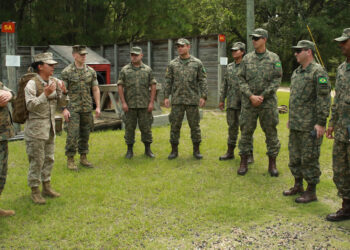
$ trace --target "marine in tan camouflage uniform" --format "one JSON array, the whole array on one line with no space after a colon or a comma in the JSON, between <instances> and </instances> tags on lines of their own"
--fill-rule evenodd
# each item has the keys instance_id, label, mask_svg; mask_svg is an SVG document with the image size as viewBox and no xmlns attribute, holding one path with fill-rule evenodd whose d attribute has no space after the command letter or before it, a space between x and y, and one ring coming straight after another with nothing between
<instances>
[{"instance_id":1,"label":"marine in tan camouflage uniform","mask_svg":"<svg viewBox=\"0 0 350 250\"><path fill-rule=\"evenodd\" d=\"M333 180L338 190L338 196L343 199L342 206L337 212L329 214L326 219L330 221L341 221L350 219L350 28L345 28L341 37L334 39L339 43L342 53L347 59L338 67L337 72L335 91L336 93L332 107L332 115L328 125L327 136L330 140L334 138L333 153L333 174L334 172Z\"/></svg>"},{"instance_id":2,"label":"marine in tan camouflage uniform","mask_svg":"<svg viewBox=\"0 0 350 250\"><path fill-rule=\"evenodd\" d=\"M26 107L29 112L29 116L25 123L24 138L26 142L26 149L29 161L28 184L32 191L31 197L34 203L41 204L47 203L40 193L39 186L42 182L43 188L42 195L52 197L58 197L61 195L53 190L50 185L51 179L51 174L54 163L55 115L57 105L65 105L65 97L64 95L67 91L62 81L52 77L54 70L54 65L58 63L52 59L52 53L42 53L34 56L34 62L31 66L37 74L33 79L29 80L24 90L25 94ZM40 90L37 86L41 86Z\"/></svg>"},{"instance_id":3,"label":"marine in tan camouflage uniform","mask_svg":"<svg viewBox=\"0 0 350 250\"><path fill-rule=\"evenodd\" d=\"M269 158L268 172L273 176L278 177L278 172L276 166L276 158L280 149L280 143L278 139L277 128L276 128L279 121L277 105L277 99L276 92L281 81L282 75L282 68L280 59L276 54L266 49L266 44L268 36L268 32L264 29L258 28L251 35L255 51L248 53L243 59L238 74L240 80L242 96L242 106L240 118L241 137L239 143L239 147L241 159L240 166L238 170L238 174L243 175L247 173L248 167L247 163L249 154L252 147L252 138L257 125L257 120L259 117L260 125L266 137L267 150L267 154Z\"/></svg>"},{"instance_id":4,"label":"marine in tan camouflage uniform","mask_svg":"<svg viewBox=\"0 0 350 250\"><path fill-rule=\"evenodd\" d=\"M167 68L164 96L164 103L166 107L170 107L170 102L169 98L171 95L171 102L172 106L169 120L171 125L170 138L170 142L172 146L172 150L167 159L175 159L178 155L178 147L182 123L185 112L191 131L191 137L193 144L193 154L196 159L200 159L203 157L200 153L199 146L201 141L200 120L199 107L204 107L207 97L207 92L208 92L205 68L200 60L190 55L190 43L187 39L181 38L176 42L177 49L179 56L170 62Z\"/></svg>"},{"instance_id":5,"label":"marine in tan camouflage uniform","mask_svg":"<svg viewBox=\"0 0 350 250\"><path fill-rule=\"evenodd\" d=\"M317 200L316 191L316 185L320 182L319 178L321 174L319 163L320 149L330 108L331 98L330 93L331 87L328 78L327 72L314 60L315 46L313 42L306 40L300 40L297 45L292 47L296 50L294 54L300 66L293 72L291 79L289 106L289 118L287 126L290 130L289 141L289 167L295 179L295 183L293 187L282 193L286 196L294 195L299 193L302 195L294 200L298 203L306 203ZM303 184L303 178L308 184L306 191L304 193Z\"/></svg>"},{"instance_id":6,"label":"marine in tan camouflage uniform","mask_svg":"<svg viewBox=\"0 0 350 250\"><path fill-rule=\"evenodd\" d=\"M153 121L153 117L152 113L154 106L154 102L156 94L156 81L153 76L151 68L142 62L143 53L141 47L133 47L130 52L131 61L132 62L123 67L119 75L118 83L118 90L123 110L125 113L125 141L128 147L126 158L131 159L133 156L133 147L135 140L135 130L138 123L139 126L142 140L145 146L145 155L152 158L155 157L150 147L152 140L152 133L151 128Z\"/></svg>"},{"instance_id":7,"label":"marine in tan camouflage uniform","mask_svg":"<svg viewBox=\"0 0 350 250\"><path fill-rule=\"evenodd\" d=\"M223 111L225 107L225 99L226 101L226 114L228 129L227 151L225 155L219 157L219 160L227 160L234 159L234 149L236 145L238 135L239 127L239 118L241 110L241 94L239 80L237 73L241 62L246 51L246 47L244 43L240 42L235 42L232 46L231 50L234 61L228 65L225 73L224 78L223 84L221 88L219 107ZM248 164L254 162L253 153L252 149L248 160Z\"/></svg>"},{"instance_id":8,"label":"marine in tan camouflage uniform","mask_svg":"<svg viewBox=\"0 0 350 250\"><path fill-rule=\"evenodd\" d=\"M96 118L100 116L100 93L98 85L97 76L95 70L85 64L87 52L85 45L76 45L72 47L72 54L75 60L72 64L68 65L61 73L61 77L67 87L68 91L69 102L67 106L63 108L63 114L65 121L67 124L67 134L66 145L67 167L72 170L77 170L78 168L74 161L74 157L77 150L80 155L80 161L81 165L90 168L94 167L87 159L87 155L89 151L89 136L92 129L93 117L91 112L93 107L91 93L92 91L96 106L95 114Z\"/></svg>"},{"instance_id":9,"label":"marine in tan camouflage uniform","mask_svg":"<svg viewBox=\"0 0 350 250\"><path fill-rule=\"evenodd\" d=\"M8 88L0 81L0 195L2 194L6 181L7 176L8 164L8 139L14 136L14 134L12 122L7 105L14 97L13 91ZM12 210L5 210L0 208L0 217L11 216L16 213Z\"/></svg>"}]
</instances>

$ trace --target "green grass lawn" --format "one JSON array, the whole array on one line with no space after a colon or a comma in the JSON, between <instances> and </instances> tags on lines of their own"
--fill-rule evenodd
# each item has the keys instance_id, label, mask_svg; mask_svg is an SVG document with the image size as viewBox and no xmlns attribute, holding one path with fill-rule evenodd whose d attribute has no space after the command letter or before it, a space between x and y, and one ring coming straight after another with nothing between
<instances>
[{"instance_id":1,"label":"green grass lawn","mask_svg":"<svg viewBox=\"0 0 350 250\"><path fill-rule=\"evenodd\" d=\"M169 127L153 128L154 142L152 146L157 159L148 159L143 155L144 151L138 131L134 158L130 160L125 159L126 146L123 139L124 131L116 131L96 132L91 134L89 159L97 166L93 169L82 169L78 172L71 172L66 167L66 159L64 155L65 134L56 138L55 165L52 176L53 187L63 195L57 199L48 199L47 204L42 206L33 204L30 198L30 190L27 184L28 165L24 141L10 142L9 170L7 184L0 201L0 207L16 209L16 216L9 218L0 218L0 248L26 249L41 248L101 248L120 248L124 249L135 248L161 249L170 248L218 248L225 249L230 247L245 248L327 248L350 249L350 221L338 223L328 223L324 218L328 213L336 211L340 206L341 201L336 194L336 188L332 181L331 157L332 141L325 139L322 147L320 163L322 171L321 182L318 186L318 201L310 204L298 204L294 202L295 197L283 197L282 191L291 187L293 179L288 168L288 132L286 128L287 114L280 115L279 136L282 146L277 162L280 173L279 178L271 178L267 172L268 159L266 155L265 137L259 126L254 136L255 163L251 165L246 176L238 176L236 172L239 165L238 149L235 150L236 160L220 162L217 158L226 151L227 129L225 112L205 110L201 125L203 140L201 147L204 159L199 161L193 158L189 127L185 122L181 134L178 159L170 161L166 159L170 151ZM288 105L288 93L279 93L279 103Z\"/></svg>"}]
</instances>

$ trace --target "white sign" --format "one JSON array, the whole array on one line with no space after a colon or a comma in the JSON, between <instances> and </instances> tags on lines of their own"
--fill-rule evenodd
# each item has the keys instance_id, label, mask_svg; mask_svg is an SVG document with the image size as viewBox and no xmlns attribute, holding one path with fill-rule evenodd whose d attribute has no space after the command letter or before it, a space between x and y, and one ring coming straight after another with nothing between
<instances>
[{"instance_id":1,"label":"white sign","mask_svg":"<svg viewBox=\"0 0 350 250\"><path fill-rule=\"evenodd\" d=\"M228 57L220 57L220 65L227 65L228 63Z\"/></svg>"},{"instance_id":2,"label":"white sign","mask_svg":"<svg viewBox=\"0 0 350 250\"><path fill-rule=\"evenodd\" d=\"M16 55L6 55L6 66L19 67L20 67L20 56Z\"/></svg>"}]
</instances>

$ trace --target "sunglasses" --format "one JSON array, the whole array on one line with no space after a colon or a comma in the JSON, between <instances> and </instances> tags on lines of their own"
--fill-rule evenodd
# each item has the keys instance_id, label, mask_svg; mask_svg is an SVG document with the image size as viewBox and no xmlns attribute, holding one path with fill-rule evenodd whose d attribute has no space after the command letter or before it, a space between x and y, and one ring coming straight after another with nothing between
<instances>
[{"instance_id":1,"label":"sunglasses","mask_svg":"<svg viewBox=\"0 0 350 250\"><path fill-rule=\"evenodd\" d=\"M307 49L295 49L295 53L299 54L300 53L303 51L307 51Z\"/></svg>"},{"instance_id":2,"label":"sunglasses","mask_svg":"<svg viewBox=\"0 0 350 250\"><path fill-rule=\"evenodd\" d=\"M260 37L258 37L252 36L252 40L257 41L262 38Z\"/></svg>"}]
</instances>

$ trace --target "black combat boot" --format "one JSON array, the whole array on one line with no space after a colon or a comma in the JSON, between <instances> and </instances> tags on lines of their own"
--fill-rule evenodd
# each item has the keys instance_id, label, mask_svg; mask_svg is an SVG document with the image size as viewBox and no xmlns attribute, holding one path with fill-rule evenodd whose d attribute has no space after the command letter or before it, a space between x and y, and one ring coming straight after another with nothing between
<instances>
[{"instance_id":1,"label":"black combat boot","mask_svg":"<svg viewBox=\"0 0 350 250\"><path fill-rule=\"evenodd\" d=\"M286 196L290 196L295 195L299 193L302 194L304 192L303 183L303 178L295 178L295 183L293 187L288 190L284 191L283 190L283 195Z\"/></svg>"},{"instance_id":2,"label":"black combat boot","mask_svg":"<svg viewBox=\"0 0 350 250\"><path fill-rule=\"evenodd\" d=\"M316 184L308 184L306 191L299 197L295 199L295 202L300 203L308 203L313 201L317 201L316 190Z\"/></svg>"},{"instance_id":3,"label":"black combat boot","mask_svg":"<svg viewBox=\"0 0 350 250\"><path fill-rule=\"evenodd\" d=\"M269 156L269 162L268 171L272 177L278 177L279 174L277 169L276 166L276 157Z\"/></svg>"},{"instance_id":4,"label":"black combat boot","mask_svg":"<svg viewBox=\"0 0 350 250\"><path fill-rule=\"evenodd\" d=\"M248 169L248 165L247 161L248 159L248 155L241 155L240 167L239 168L237 171L237 174L241 175L245 175L247 173Z\"/></svg>"},{"instance_id":5,"label":"black combat boot","mask_svg":"<svg viewBox=\"0 0 350 250\"><path fill-rule=\"evenodd\" d=\"M234 159L234 149L236 147L232 144L228 144L228 146L227 151L225 155L219 157L219 160L227 160Z\"/></svg>"},{"instance_id":6,"label":"black combat boot","mask_svg":"<svg viewBox=\"0 0 350 250\"><path fill-rule=\"evenodd\" d=\"M178 157L178 144L172 143L171 142L172 150L170 154L169 153L168 159L170 160L174 159Z\"/></svg>"},{"instance_id":7,"label":"black combat boot","mask_svg":"<svg viewBox=\"0 0 350 250\"><path fill-rule=\"evenodd\" d=\"M340 221L349 220L350 218L350 199L343 199L342 206L341 210L340 208L336 213L334 213L327 215L326 219L333 222L336 221Z\"/></svg>"},{"instance_id":8,"label":"black combat boot","mask_svg":"<svg viewBox=\"0 0 350 250\"><path fill-rule=\"evenodd\" d=\"M254 156L252 151L248 156L247 163L250 164L254 163Z\"/></svg>"},{"instance_id":9,"label":"black combat boot","mask_svg":"<svg viewBox=\"0 0 350 250\"><path fill-rule=\"evenodd\" d=\"M197 142L198 143L193 143L193 156L197 159L202 159L203 157L200 152L199 145L201 144Z\"/></svg>"},{"instance_id":10,"label":"black combat boot","mask_svg":"<svg viewBox=\"0 0 350 250\"><path fill-rule=\"evenodd\" d=\"M126 152L125 158L130 159L133 157L133 144L127 144L128 149L127 150L127 154Z\"/></svg>"},{"instance_id":11,"label":"black combat boot","mask_svg":"<svg viewBox=\"0 0 350 250\"><path fill-rule=\"evenodd\" d=\"M144 143L145 147L145 155L151 158L154 158L155 156L151 150L151 146L150 148L151 143Z\"/></svg>"}]
</instances>

